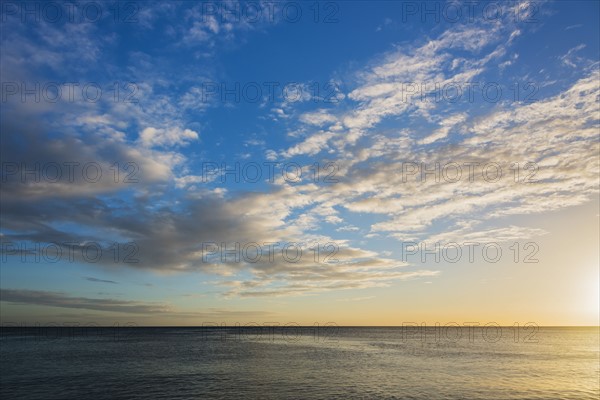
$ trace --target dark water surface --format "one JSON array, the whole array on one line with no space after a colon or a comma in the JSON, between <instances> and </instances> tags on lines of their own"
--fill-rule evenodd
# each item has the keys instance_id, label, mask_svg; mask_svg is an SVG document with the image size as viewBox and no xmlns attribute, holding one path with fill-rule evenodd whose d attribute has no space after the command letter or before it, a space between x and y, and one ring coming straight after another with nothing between
<instances>
[{"instance_id":1,"label":"dark water surface","mask_svg":"<svg viewBox=\"0 0 600 400\"><path fill-rule=\"evenodd\" d=\"M513 327L488 330L465 328L442 331L438 329L350 327L321 329L303 328L224 329L190 328L3 329L0 341L0 399L218 399L304 399L308 398L367 399L599 399L599 328L540 328L536 331L519 329L517 337Z\"/></svg>"}]
</instances>

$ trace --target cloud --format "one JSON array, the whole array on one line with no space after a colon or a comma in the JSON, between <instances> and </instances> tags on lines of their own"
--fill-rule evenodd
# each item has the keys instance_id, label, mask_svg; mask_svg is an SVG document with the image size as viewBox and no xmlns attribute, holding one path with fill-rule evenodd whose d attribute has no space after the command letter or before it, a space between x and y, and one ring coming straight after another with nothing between
<instances>
[{"instance_id":1,"label":"cloud","mask_svg":"<svg viewBox=\"0 0 600 400\"><path fill-rule=\"evenodd\" d=\"M170 128L159 129L152 127L146 127L140 134L140 141L145 147L149 147L183 145L187 145L190 141L197 140L199 137L198 133L190 129Z\"/></svg>"},{"instance_id":2,"label":"cloud","mask_svg":"<svg viewBox=\"0 0 600 400\"><path fill-rule=\"evenodd\" d=\"M180 318L190 318L196 320L204 318L264 317L273 316L272 312L257 310L236 310L220 308L209 308L197 311L189 311L177 309L165 303L128 300L121 300L106 298L98 298L78 297L67 295L61 292L14 289L0 289L0 301L16 305L34 305L38 306L106 312L146 316ZM90 317L84 313L83 318ZM72 313L66 316L73 317Z\"/></svg>"},{"instance_id":3,"label":"cloud","mask_svg":"<svg viewBox=\"0 0 600 400\"><path fill-rule=\"evenodd\" d=\"M92 277L86 277L83 279L85 279L92 282L107 283L113 284L117 284L119 283L111 280L105 280Z\"/></svg>"},{"instance_id":4,"label":"cloud","mask_svg":"<svg viewBox=\"0 0 600 400\"><path fill-rule=\"evenodd\" d=\"M281 158L299 160L305 169L320 159L336 164L336 182L286 182L281 179L249 193L203 181L190 166L197 155L189 148L203 130L187 113L198 106L196 85L179 96L164 95L175 86L170 75L153 72L152 55L132 53L132 66L125 78L138 77L139 104L104 102L96 104L21 104L18 95L2 109L2 161L16 164L18 168L2 177L2 240L41 243L76 241L75 250L93 240L108 248L107 238L136 243L138 263L117 262L118 266L164 274L195 271L214 275L224 295L246 297L309 295L324 291L388 286L403 280L438 276L440 271L416 269L387 255L323 233L327 228L334 232L361 231L366 239L388 237L400 240L516 240L545 234L544 230L507 224L503 217L548 212L588 202L598 191L598 70L586 62L581 77L560 92L531 104L523 102L498 103L472 113L453 105L407 99L407 84L467 82L511 59L509 48L522 34L514 25L498 23L457 25L415 44L399 45L356 72L352 90L334 108L310 110L310 96L279 104L272 110L291 133L284 149L275 149L274 142L251 139L244 144L260 147L269 162ZM3 39L2 48L10 50L2 65L12 80L30 74L22 60L72 75L100 56L103 48L89 49L96 29L79 27L69 31L89 54L79 60L77 52L61 52L55 45L38 46L21 31L7 31L10 39ZM305 257L299 262L271 261L250 262L202 261L205 243L330 243L337 246L336 263ZM141 313L173 312L166 304L73 297L53 292L2 290L3 301L105 311ZM94 183L78 174L73 181L22 180L23 165L74 162L83 165L93 160L105 173ZM215 18L199 23L190 10L180 31L173 33L183 47L207 46L236 29ZM476 179L469 179L466 164L483 166L492 162L505 172L498 183L484 179L479 168ZM462 179L452 182L441 175L451 163L462 166ZM52 27L42 26L31 37L46 31L61 44L69 38ZM129 162L138 167L138 182L124 182ZM406 178L406 162L428 169ZM109 250L97 261L98 266L115 265ZM182 67L181 86L194 81L192 75ZM572 67L577 46L560 61ZM113 164L118 163L121 176L115 180ZM355 214L370 214L358 222ZM155 61L173 67L165 58ZM88 281L113 283L89 277ZM147 30L154 22L149 14ZM292 107L303 106L301 113Z\"/></svg>"},{"instance_id":5,"label":"cloud","mask_svg":"<svg viewBox=\"0 0 600 400\"><path fill-rule=\"evenodd\" d=\"M430 144L434 142L447 137L450 131L450 130L466 121L467 117L466 113L459 113L446 118L440 122L441 127L437 129L430 135L418 141L418 144Z\"/></svg>"},{"instance_id":6,"label":"cloud","mask_svg":"<svg viewBox=\"0 0 600 400\"><path fill-rule=\"evenodd\" d=\"M571 49L563 56L559 58L564 65L574 68L579 68L585 60L581 57L576 57L575 53L585 48L586 46L585 44L581 44Z\"/></svg>"},{"instance_id":7,"label":"cloud","mask_svg":"<svg viewBox=\"0 0 600 400\"><path fill-rule=\"evenodd\" d=\"M341 232L349 232L358 231L359 229L358 227L350 225L345 225L347 226L343 226L336 229L336 231Z\"/></svg>"},{"instance_id":8,"label":"cloud","mask_svg":"<svg viewBox=\"0 0 600 400\"><path fill-rule=\"evenodd\" d=\"M366 296L362 297L346 298L336 299L336 301L347 302L359 302L372 299L376 297L374 296Z\"/></svg>"},{"instance_id":9,"label":"cloud","mask_svg":"<svg viewBox=\"0 0 600 400\"><path fill-rule=\"evenodd\" d=\"M598 148L597 137L598 127L597 112L599 91L597 66L584 69L584 76L561 93L534 103L515 102L511 104L499 103L475 116L464 112L447 112L444 108L451 109L450 104L412 104L401 96L404 83L467 81L481 73L486 64L503 57L506 45L498 44L502 35L508 36L508 44L521 33L509 25L491 27L496 36L475 26L452 28L419 47L398 50L385 56L382 61L360 75L364 83L350 93L349 98L357 102L349 111L339 117L346 127L342 132L316 132L289 148L286 154L314 155L325 149L339 167L339 182L330 186L316 198L352 212L380 214L384 219L371 225L371 233L386 232L397 238L442 238L434 233L439 222L459 225L466 219L482 222L508 215L542 213L584 203L597 194ZM462 233L480 240L528 238L543 232L509 227ZM437 128L412 128L384 134L379 125L386 117L410 115L412 121L422 119L425 127L435 122ZM500 168L504 175L498 183L485 180L480 169L475 180L466 179L468 164L483 166L491 164ZM462 179L452 182L441 175L445 167L462 165ZM477 54L476 61L464 59L458 64L450 56L454 48ZM419 165L418 179L406 180L402 170L408 161ZM515 163L519 163L519 177L514 176Z\"/></svg>"},{"instance_id":10,"label":"cloud","mask_svg":"<svg viewBox=\"0 0 600 400\"><path fill-rule=\"evenodd\" d=\"M407 46L385 55L379 63L371 66L369 70L358 74L362 82L348 94L348 99L355 102L346 112L334 117L322 110L302 114L300 121L308 124L320 126L329 123L341 122L340 129L316 132L306 138L302 143L294 145L283 153L287 156L306 154L313 155L330 148L329 142L334 141L338 149L353 145L371 129L387 118L408 114L429 114L435 106L431 103L411 101L415 86L424 88L423 95L430 94L436 87L448 84L469 82L482 73L485 65L505 54L504 46L498 38L513 32L510 27L498 23L483 27L474 24L469 26L456 26L442 33L435 39L429 40L417 47ZM445 137L451 126L445 126L422 142L428 144ZM463 56L459 58L455 53L467 51L477 59L468 60ZM487 56L482 56L483 49L489 49Z\"/></svg>"},{"instance_id":11,"label":"cloud","mask_svg":"<svg viewBox=\"0 0 600 400\"><path fill-rule=\"evenodd\" d=\"M292 147L281 154L285 157L290 157L298 155L313 155L317 154L327 147L328 140L334 137L335 133L326 131L320 131L319 133L311 135L304 141Z\"/></svg>"},{"instance_id":12,"label":"cloud","mask_svg":"<svg viewBox=\"0 0 600 400\"><path fill-rule=\"evenodd\" d=\"M1 301L19 305L27 304L53 307L83 309L89 310L111 312L139 314L149 314L170 312L168 306L158 303L152 303L110 299L101 299L69 296L59 292L11 289L0 289L0 297Z\"/></svg>"},{"instance_id":13,"label":"cloud","mask_svg":"<svg viewBox=\"0 0 600 400\"><path fill-rule=\"evenodd\" d=\"M310 125L321 126L328 124L332 124L337 122L337 118L329 113L325 110L319 110L319 111L302 114L300 117L300 121Z\"/></svg>"}]
</instances>

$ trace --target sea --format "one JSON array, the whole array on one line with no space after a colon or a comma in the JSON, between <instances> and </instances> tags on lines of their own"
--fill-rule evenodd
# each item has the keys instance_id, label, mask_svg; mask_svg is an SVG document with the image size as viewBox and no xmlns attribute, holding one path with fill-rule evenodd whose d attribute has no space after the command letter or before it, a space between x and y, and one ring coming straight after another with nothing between
<instances>
[{"instance_id":1,"label":"sea","mask_svg":"<svg viewBox=\"0 0 600 400\"><path fill-rule=\"evenodd\" d=\"M323 399L583 399L598 400L600 396L600 333L598 327L470 326L447 325L441 326L366 327L310 326L166 327L3 327L0 337L0 399Z\"/></svg>"}]
</instances>

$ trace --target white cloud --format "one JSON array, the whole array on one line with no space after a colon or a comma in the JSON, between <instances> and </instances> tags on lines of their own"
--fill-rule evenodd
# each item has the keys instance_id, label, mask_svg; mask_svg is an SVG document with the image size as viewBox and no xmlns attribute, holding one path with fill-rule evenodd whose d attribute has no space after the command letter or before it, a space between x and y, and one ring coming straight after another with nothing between
<instances>
[{"instance_id":1,"label":"white cloud","mask_svg":"<svg viewBox=\"0 0 600 400\"><path fill-rule=\"evenodd\" d=\"M198 133L190 129L183 129L175 127L167 128L162 128L146 127L140 134L140 143L146 147L153 147L176 146L187 145L190 141L197 140L199 137Z\"/></svg>"}]
</instances>

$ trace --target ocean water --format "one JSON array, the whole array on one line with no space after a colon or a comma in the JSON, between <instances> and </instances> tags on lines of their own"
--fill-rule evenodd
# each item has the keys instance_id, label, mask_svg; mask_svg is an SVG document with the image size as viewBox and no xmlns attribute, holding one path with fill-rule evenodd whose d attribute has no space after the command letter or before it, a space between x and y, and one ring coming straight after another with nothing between
<instances>
[{"instance_id":1,"label":"ocean water","mask_svg":"<svg viewBox=\"0 0 600 400\"><path fill-rule=\"evenodd\" d=\"M474 328L422 328L280 327L276 328L71 328L3 329L0 339L0 399L388 399L598 399L600 395L599 328Z\"/></svg>"}]
</instances>

